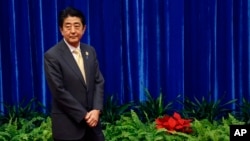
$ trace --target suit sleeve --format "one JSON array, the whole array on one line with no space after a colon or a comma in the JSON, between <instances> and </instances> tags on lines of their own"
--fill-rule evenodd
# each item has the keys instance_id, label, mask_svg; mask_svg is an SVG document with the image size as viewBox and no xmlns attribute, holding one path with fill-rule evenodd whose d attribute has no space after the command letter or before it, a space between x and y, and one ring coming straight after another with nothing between
<instances>
[{"instance_id":1,"label":"suit sleeve","mask_svg":"<svg viewBox=\"0 0 250 141\"><path fill-rule=\"evenodd\" d=\"M97 109L102 111L103 109L103 101L104 85L104 79L102 74L99 68L99 65L95 50L94 49L95 59L95 85L94 98L93 109Z\"/></svg>"},{"instance_id":2,"label":"suit sleeve","mask_svg":"<svg viewBox=\"0 0 250 141\"><path fill-rule=\"evenodd\" d=\"M54 100L58 107L59 105L61 110L62 108L63 110L63 112L67 114L73 119L77 122L80 123L83 119L83 117L87 114L87 110L70 94L70 92L65 89L62 78L63 77L62 74L59 61L58 60L55 56L48 53L45 53L44 58L44 64L45 74L47 81L49 87Z\"/></svg>"}]
</instances>

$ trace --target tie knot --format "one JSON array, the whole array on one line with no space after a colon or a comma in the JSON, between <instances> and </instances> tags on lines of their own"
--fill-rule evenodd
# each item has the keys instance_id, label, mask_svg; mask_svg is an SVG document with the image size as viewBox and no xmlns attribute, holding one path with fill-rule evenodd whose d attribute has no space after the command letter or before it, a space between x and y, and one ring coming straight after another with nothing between
<instances>
[{"instance_id":1,"label":"tie knot","mask_svg":"<svg viewBox=\"0 0 250 141\"><path fill-rule=\"evenodd\" d=\"M80 54L80 49L77 49L73 50L73 53L78 54Z\"/></svg>"}]
</instances>

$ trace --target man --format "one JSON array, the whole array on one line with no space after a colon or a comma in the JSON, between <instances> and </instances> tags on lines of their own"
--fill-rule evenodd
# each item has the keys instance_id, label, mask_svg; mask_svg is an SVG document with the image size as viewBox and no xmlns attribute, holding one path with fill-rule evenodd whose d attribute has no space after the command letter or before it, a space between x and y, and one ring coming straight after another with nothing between
<instances>
[{"instance_id":1,"label":"man","mask_svg":"<svg viewBox=\"0 0 250 141\"><path fill-rule=\"evenodd\" d=\"M99 119L100 113L103 107L103 99L104 79L100 71L95 50L92 46L79 42L86 30L86 21L82 12L74 8L69 7L60 12L59 19L59 23L60 31L63 37L63 39L44 53L44 65L47 82L52 95L52 111L51 115L52 121L52 134L55 141L63 141L67 140L74 141L104 141L104 137ZM77 64L80 59L80 65ZM80 52L75 52L80 49Z\"/></svg>"}]
</instances>

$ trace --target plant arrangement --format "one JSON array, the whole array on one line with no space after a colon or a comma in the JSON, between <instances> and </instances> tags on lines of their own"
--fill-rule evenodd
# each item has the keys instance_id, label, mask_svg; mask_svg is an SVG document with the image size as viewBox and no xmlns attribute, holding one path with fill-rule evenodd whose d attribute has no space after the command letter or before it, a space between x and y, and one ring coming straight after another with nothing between
<instances>
[{"instance_id":1,"label":"plant arrangement","mask_svg":"<svg viewBox=\"0 0 250 141\"><path fill-rule=\"evenodd\" d=\"M172 117L176 116L179 120L183 120L190 124L182 124L186 126L181 126L177 127L178 124L175 124L175 126L168 127L163 125L163 128L158 128L159 125L158 122L151 122L143 123L139 118L137 114L133 111L131 111L131 117L124 116L113 125L108 125L104 131L105 138L110 141L142 141L140 140L147 141L229 141L230 132L229 129L229 125L241 125L245 123L240 121L233 116L229 114L227 119L223 118L221 122L216 121L212 122L206 119L200 120L193 120L191 123L189 119L183 119L178 115L174 114ZM160 123L166 123L165 121Z\"/></svg>"},{"instance_id":2,"label":"plant arrangement","mask_svg":"<svg viewBox=\"0 0 250 141\"><path fill-rule=\"evenodd\" d=\"M103 130L106 140L111 141L192 141L228 141L230 134L230 125L242 125L248 123L249 117L249 102L245 99L239 106L240 114L236 115L224 107L233 103L237 100L232 100L222 104L221 100L217 101L209 101L204 98L200 101L195 98L195 100L185 99L185 106L184 111L175 111L171 116L166 114L173 110L172 108L171 110L172 102L164 105L162 93L158 97L154 99L147 90L147 100L136 105L135 103L130 103L122 105L117 104L112 95L108 98L105 104L101 122L104 125ZM26 105L20 106L7 106L10 112L5 115L1 115L0 134L0 141L52 141L51 124L50 116L39 113L32 105L33 99ZM218 113L222 113L226 116L217 116Z\"/></svg>"}]
</instances>

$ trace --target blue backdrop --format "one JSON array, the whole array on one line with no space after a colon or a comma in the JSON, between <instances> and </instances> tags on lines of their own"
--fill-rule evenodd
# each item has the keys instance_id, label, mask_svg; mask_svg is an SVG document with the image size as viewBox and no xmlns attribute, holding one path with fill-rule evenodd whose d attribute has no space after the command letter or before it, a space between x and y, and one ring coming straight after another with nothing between
<instances>
[{"instance_id":1,"label":"blue backdrop","mask_svg":"<svg viewBox=\"0 0 250 141\"><path fill-rule=\"evenodd\" d=\"M135 0L6 0L0 2L0 15L1 19L0 26L0 109L4 111L3 103L18 104L24 99L38 98L46 107L50 106L51 97L46 84L43 67L43 55L46 50L59 41L61 37L57 23L58 12L67 6L73 6L83 11L87 18L87 31L82 41L94 46L97 52L101 70L105 78L105 96L114 95L120 104L132 101L145 101L145 89L149 90L150 94L155 98L162 92L166 102L176 99L177 95L200 98L212 94L211 100L218 100L222 95L226 95L226 100L237 99L241 102L243 97L250 101L250 73L250 17L250 2L246 0Z\"/></svg>"}]
</instances>

